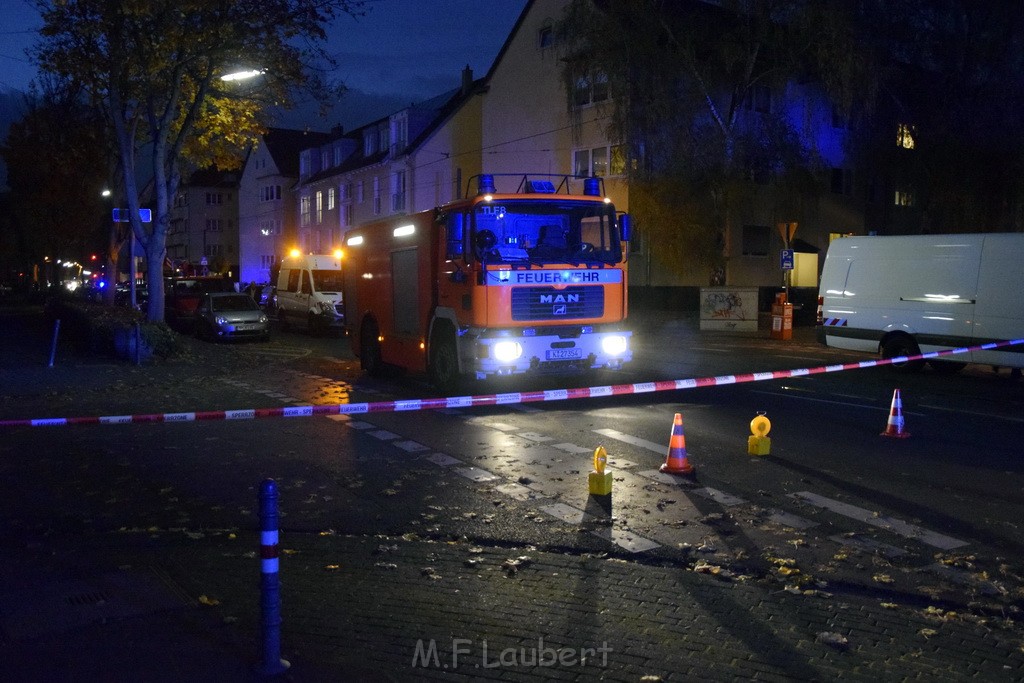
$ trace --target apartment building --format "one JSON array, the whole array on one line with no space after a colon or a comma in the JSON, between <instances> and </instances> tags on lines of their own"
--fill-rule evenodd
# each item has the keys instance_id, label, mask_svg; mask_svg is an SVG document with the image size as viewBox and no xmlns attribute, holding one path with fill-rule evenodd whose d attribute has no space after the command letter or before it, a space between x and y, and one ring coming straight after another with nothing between
<instances>
[{"instance_id":1,"label":"apartment building","mask_svg":"<svg viewBox=\"0 0 1024 683\"><path fill-rule=\"evenodd\" d=\"M277 128L271 128L247 154L240 176L238 188L238 206L239 282L269 283L272 269L282 256L301 242L302 236L298 223L298 202L294 187L299 179L300 155L303 149L322 144L332 136L328 133Z\"/></svg>"},{"instance_id":2,"label":"apartment building","mask_svg":"<svg viewBox=\"0 0 1024 683\"><path fill-rule=\"evenodd\" d=\"M173 269L179 273L198 274L222 273L237 277L239 258L239 222L238 171L224 172L213 169L196 171L183 183L173 201L166 245L167 257Z\"/></svg>"},{"instance_id":3,"label":"apartment building","mask_svg":"<svg viewBox=\"0 0 1024 683\"><path fill-rule=\"evenodd\" d=\"M460 197L468 178L480 172L480 109L482 81L474 81L471 69L465 67L460 87L408 107L349 132L337 130L319 146L304 149L299 156L299 180L296 190L298 206L298 249L305 253L325 253L341 246L343 235L350 227L386 216L426 210Z\"/></svg>"}]
</instances>

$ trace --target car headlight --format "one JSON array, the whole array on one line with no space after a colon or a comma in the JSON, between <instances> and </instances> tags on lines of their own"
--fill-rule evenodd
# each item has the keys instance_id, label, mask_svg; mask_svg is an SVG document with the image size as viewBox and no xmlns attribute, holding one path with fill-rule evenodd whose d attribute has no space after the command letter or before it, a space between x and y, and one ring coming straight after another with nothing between
<instances>
[{"instance_id":1,"label":"car headlight","mask_svg":"<svg viewBox=\"0 0 1024 683\"><path fill-rule=\"evenodd\" d=\"M219 325L226 325L228 322L227 318L223 316L219 316L215 317L215 322Z\"/></svg>"},{"instance_id":2,"label":"car headlight","mask_svg":"<svg viewBox=\"0 0 1024 683\"><path fill-rule=\"evenodd\" d=\"M494 358L500 362L510 362L519 358L522 354L522 347L518 342L510 341L501 341L496 343L492 347L492 354Z\"/></svg>"},{"instance_id":3,"label":"car headlight","mask_svg":"<svg viewBox=\"0 0 1024 683\"><path fill-rule=\"evenodd\" d=\"M265 315L261 315L258 321L262 324L266 324L269 320L267 316Z\"/></svg>"},{"instance_id":4,"label":"car headlight","mask_svg":"<svg viewBox=\"0 0 1024 683\"><path fill-rule=\"evenodd\" d=\"M618 356L625 353L628 345L626 337L621 335L610 335L602 338L602 349L605 354L612 356Z\"/></svg>"}]
</instances>

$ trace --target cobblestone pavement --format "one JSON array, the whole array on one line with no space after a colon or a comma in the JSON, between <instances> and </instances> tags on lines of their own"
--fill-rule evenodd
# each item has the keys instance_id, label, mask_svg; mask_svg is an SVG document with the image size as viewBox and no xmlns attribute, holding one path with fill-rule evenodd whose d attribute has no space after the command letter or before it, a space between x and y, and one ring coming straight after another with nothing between
<instances>
[{"instance_id":1,"label":"cobblestone pavement","mask_svg":"<svg viewBox=\"0 0 1024 683\"><path fill-rule=\"evenodd\" d=\"M831 593L828 586L754 582L733 574L655 559L637 561L596 552L551 552L527 546L435 539L410 533L340 533L325 529L281 534L282 655L292 664L283 676L296 681L398 680L872 680L1021 680L1024 675L1024 635L1012 602L999 611L962 609L948 603L900 603L872 593ZM6 681L259 680L260 614L254 528L126 524L105 530L50 508L81 476L82 463L53 464L59 450L36 459L10 449L11 435L0 432L0 472L8 490L0 509L7 521L0 537L0 656ZM31 309L0 306L0 419L50 407L54 414L109 414L108 407L131 397L134 412L177 410L173 400L180 388L211 392L202 399L215 406L227 384L202 380L238 368L239 356L206 344L173 362L136 367L110 359L85 358L61 351L58 372L46 365L47 329ZM159 491L127 490L137 484L122 465L113 468L140 519L168 501ZM45 528L18 521L32 518L34 507L52 520ZM53 439L75 439L73 431L52 430Z\"/></svg>"}]
</instances>

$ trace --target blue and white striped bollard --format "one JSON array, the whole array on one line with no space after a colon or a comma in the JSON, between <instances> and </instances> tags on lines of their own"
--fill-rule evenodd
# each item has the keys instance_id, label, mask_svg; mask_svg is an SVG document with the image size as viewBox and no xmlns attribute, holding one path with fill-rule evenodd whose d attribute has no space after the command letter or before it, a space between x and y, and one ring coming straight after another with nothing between
<instances>
[{"instance_id":1,"label":"blue and white striped bollard","mask_svg":"<svg viewBox=\"0 0 1024 683\"><path fill-rule=\"evenodd\" d=\"M261 534L260 556L261 560L261 661L259 673L264 676L275 676L289 669L289 662L281 658L281 621L278 546L278 497L276 483L271 478L262 482L259 493L259 514Z\"/></svg>"}]
</instances>

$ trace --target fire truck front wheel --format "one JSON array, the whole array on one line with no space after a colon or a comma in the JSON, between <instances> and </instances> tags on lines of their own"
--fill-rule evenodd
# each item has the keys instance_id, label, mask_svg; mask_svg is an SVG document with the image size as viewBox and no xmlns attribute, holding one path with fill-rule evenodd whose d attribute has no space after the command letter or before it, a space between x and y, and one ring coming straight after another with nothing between
<instances>
[{"instance_id":1,"label":"fire truck front wheel","mask_svg":"<svg viewBox=\"0 0 1024 683\"><path fill-rule=\"evenodd\" d=\"M383 373L383 366L377 324L372 320L366 320L362 326L360 337L360 363L363 370L371 376L377 377Z\"/></svg>"},{"instance_id":2,"label":"fire truck front wheel","mask_svg":"<svg viewBox=\"0 0 1024 683\"><path fill-rule=\"evenodd\" d=\"M456 388L461 378L459 372L458 355L454 331L450 324L439 324L432 334L431 339L429 357L429 376L431 384L439 390L446 391Z\"/></svg>"}]
</instances>

